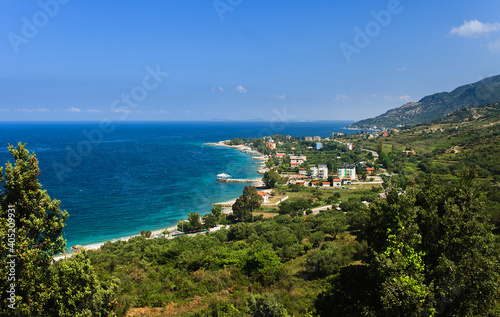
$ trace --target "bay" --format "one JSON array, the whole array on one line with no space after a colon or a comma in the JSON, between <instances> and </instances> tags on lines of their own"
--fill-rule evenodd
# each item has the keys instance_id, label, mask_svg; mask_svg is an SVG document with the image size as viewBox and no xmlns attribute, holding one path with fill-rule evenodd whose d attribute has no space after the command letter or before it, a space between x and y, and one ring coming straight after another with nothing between
<instances>
[{"instance_id":1,"label":"bay","mask_svg":"<svg viewBox=\"0 0 500 317\"><path fill-rule=\"evenodd\" d=\"M236 178L253 178L261 176L255 172L256 167L249 155L230 148L206 146L205 142L216 142L237 137L248 138L279 134L298 136L315 136L328 137L333 132L354 133L342 128L353 122L339 121L319 121L315 122L122 122L107 125L97 122L38 122L22 123L6 122L0 123L0 164L13 160L7 148L7 144L27 143L27 148L36 153L42 173L39 180L53 199L61 200L61 208L67 210L70 215L63 232L68 248L74 245L87 245L137 234L142 230L155 230L175 225L178 221L187 218L188 212L198 212L202 215L211 211L212 203L231 200L239 196L246 184L220 183L215 181L217 174L224 172Z\"/></svg>"}]
</instances>

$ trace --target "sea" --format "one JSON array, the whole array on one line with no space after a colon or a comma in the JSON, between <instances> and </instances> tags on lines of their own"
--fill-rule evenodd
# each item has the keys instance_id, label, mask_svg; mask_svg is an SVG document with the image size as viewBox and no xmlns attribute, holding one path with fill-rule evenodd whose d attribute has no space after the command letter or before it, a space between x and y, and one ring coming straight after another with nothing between
<instances>
[{"instance_id":1,"label":"sea","mask_svg":"<svg viewBox=\"0 0 500 317\"><path fill-rule=\"evenodd\" d=\"M63 231L69 251L73 245L93 245L139 234L141 230L157 230L173 226L179 221L187 218L188 213L197 211L201 216L210 212L213 203L232 200L239 196L246 184L216 182L216 174L226 173L235 178L255 178L260 176L250 155L231 148L204 145L204 143L231 139L235 137L252 138L279 134L299 137L306 136L329 137L332 132L353 133L357 131L344 129L352 121L280 122L155 122L37 122L0 122L0 167L14 160L7 148L8 144L26 143L27 150L36 154L42 172L39 181L51 197L61 201L61 208L70 213Z\"/></svg>"}]
</instances>

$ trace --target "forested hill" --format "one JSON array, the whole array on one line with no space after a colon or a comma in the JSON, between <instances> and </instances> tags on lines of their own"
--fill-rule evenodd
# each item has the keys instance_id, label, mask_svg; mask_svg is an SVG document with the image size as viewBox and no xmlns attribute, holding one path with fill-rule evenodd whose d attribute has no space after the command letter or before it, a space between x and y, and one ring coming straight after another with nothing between
<instances>
[{"instance_id":1,"label":"forested hill","mask_svg":"<svg viewBox=\"0 0 500 317\"><path fill-rule=\"evenodd\" d=\"M349 126L349 128L366 128L379 127L392 128L401 125L413 125L428 122L442 117L464 107L478 106L500 102L500 75L489 77L475 83L462 86L457 88L451 92L443 92L424 97L420 101L407 103L398 108L392 109L383 114L376 117L359 121Z\"/></svg>"}]
</instances>

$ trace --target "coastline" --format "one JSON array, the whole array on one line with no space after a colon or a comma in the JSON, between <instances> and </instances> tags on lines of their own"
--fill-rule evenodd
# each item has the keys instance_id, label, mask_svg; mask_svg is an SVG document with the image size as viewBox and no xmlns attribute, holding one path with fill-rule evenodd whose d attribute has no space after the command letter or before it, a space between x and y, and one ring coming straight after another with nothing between
<instances>
[{"instance_id":1,"label":"coastline","mask_svg":"<svg viewBox=\"0 0 500 317\"><path fill-rule=\"evenodd\" d=\"M53 260L56 261L70 257L78 252L77 250L83 249L88 250L98 250L107 242L127 241L133 238L141 236L139 233L135 235L125 236L119 238L107 240L100 242L82 245L75 245L73 246L62 254L58 254L53 257ZM147 239L162 238L172 239L179 236L180 231L177 230L177 224L166 228L151 230L151 237ZM203 143L203 145L212 146L219 146L232 148L251 155L257 155L261 156L262 154L256 151L253 151L250 147L242 145L233 146L225 144L226 141L220 141L216 143ZM228 201L211 203L212 206L220 205L224 207L223 214L227 215L232 213L232 206L239 196ZM171 233L166 236L162 234L166 230ZM178 222L189 221L185 218L178 221ZM259 171L251 170L259 173ZM215 201L218 197L214 197Z\"/></svg>"}]
</instances>

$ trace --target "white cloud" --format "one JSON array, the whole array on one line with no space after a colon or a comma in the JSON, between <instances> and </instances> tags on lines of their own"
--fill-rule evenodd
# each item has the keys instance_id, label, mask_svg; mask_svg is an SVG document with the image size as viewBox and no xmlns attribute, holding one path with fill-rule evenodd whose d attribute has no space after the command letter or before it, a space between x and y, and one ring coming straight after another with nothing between
<instances>
[{"instance_id":1,"label":"white cloud","mask_svg":"<svg viewBox=\"0 0 500 317\"><path fill-rule=\"evenodd\" d=\"M405 67L403 67L395 69L395 71L402 72L400 71L405 71L407 69L406 65Z\"/></svg>"},{"instance_id":2,"label":"white cloud","mask_svg":"<svg viewBox=\"0 0 500 317\"><path fill-rule=\"evenodd\" d=\"M49 112L49 109L45 108L30 109L24 108L20 108L16 109L17 111L22 112L26 112L30 113L35 112Z\"/></svg>"},{"instance_id":3,"label":"white cloud","mask_svg":"<svg viewBox=\"0 0 500 317\"><path fill-rule=\"evenodd\" d=\"M124 113L129 114L134 113L139 114L143 112L139 111L133 111L129 109L123 108L121 109L116 109L111 112L116 113Z\"/></svg>"},{"instance_id":4,"label":"white cloud","mask_svg":"<svg viewBox=\"0 0 500 317\"><path fill-rule=\"evenodd\" d=\"M277 98L279 100L285 100L287 96L286 94L281 94L283 95L278 95Z\"/></svg>"},{"instance_id":5,"label":"white cloud","mask_svg":"<svg viewBox=\"0 0 500 317\"><path fill-rule=\"evenodd\" d=\"M236 87L235 90L236 92L241 93L247 93L248 90L241 85L240 85Z\"/></svg>"},{"instance_id":6,"label":"white cloud","mask_svg":"<svg viewBox=\"0 0 500 317\"><path fill-rule=\"evenodd\" d=\"M376 98L378 96L376 94L372 94L371 96L372 98Z\"/></svg>"},{"instance_id":7,"label":"white cloud","mask_svg":"<svg viewBox=\"0 0 500 317\"><path fill-rule=\"evenodd\" d=\"M488 44L488 48L492 51L496 52L500 52L500 39L494 42L492 42Z\"/></svg>"},{"instance_id":8,"label":"white cloud","mask_svg":"<svg viewBox=\"0 0 500 317\"><path fill-rule=\"evenodd\" d=\"M224 92L224 88L222 87L218 87L218 89L222 94Z\"/></svg>"},{"instance_id":9,"label":"white cloud","mask_svg":"<svg viewBox=\"0 0 500 317\"><path fill-rule=\"evenodd\" d=\"M72 108L65 110L68 112L79 112L77 113L81 112L81 109L74 107L70 107Z\"/></svg>"},{"instance_id":10,"label":"white cloud","mask_svg":"<svg viewBox=\"0 0 500 317\"><path fill-rule=\"evenodd\" d=\"M10 109L0 109L0 112L10 112Z\"/></svg>"},{"instance_id":11,"label":"white cloud","mask_svg":"<svg viewBox=\"0 0 500 317\"><path fill-rule=\"evenodd\" d=\"M170 112L169 111L161 110L160 109L159 113L164 114L170 114Z\"/></svg>"},{"instance_id":12,"label":"white cloud","mask_svg":"<svg viewBox=\"0 0 500 317\"><path fill-rule=\"evenodd\" d=\"M483 23L477 20L472 20L468 21L464 21L463 25L459 27L453 27L449 33L454 34L461 36L470 37L475 37L482 34L488 34L488 33L500 30L500 23Z\"/></svg>"},{"instance_id":13,"label":"white cloud","mask_svg":"<svg viewBox=\"0 0 500 317\"><path fill-rule=\"evenodd\" d=\"M408 95L403 95L405 96L400 96L399 99L406 102L412 98Z\"/></svg>"},{"instance_id":14,"label":"white cloud","mask_svg":"<svg viewBox=\"0 0 500 317\"><path fill-rule=\"evenodd\" d=\"M336 97L336 101L343 102L351 101L350 100L350 98L346 95L341 94L337 94Z\"/></svg>"},{"instance_id":15,"label":"white cloud","mask_svg":"<svg viewBox=\"0 0 500 317\"><path fill-rule=\"evenodd\" d=\"M384 99L389 101L392 100L392 96L388 95L384 95L386 96L383 96Z\"/></svg>"},{"instance_id":16,"label":"white cloud","mask_svg":"<svg viewBox=\"0 0 500 317\"><path fill-rule=\"evenodd\" d=\"M93 109L89 109L85 112L94 113L100 113L104 112L101 110Z\"/></svg>"}]
</instances>

